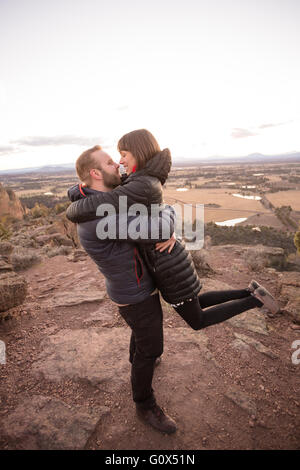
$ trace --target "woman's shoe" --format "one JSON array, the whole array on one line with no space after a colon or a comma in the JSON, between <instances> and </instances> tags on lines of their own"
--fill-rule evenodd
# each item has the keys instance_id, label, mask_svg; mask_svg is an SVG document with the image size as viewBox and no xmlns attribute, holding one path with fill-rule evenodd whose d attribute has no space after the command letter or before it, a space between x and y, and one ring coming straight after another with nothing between
<instances>
[{"instance_id":1,"label":"woman's shoe","mask_svg":"<svg viewBox=\"0 0 300 470\"><path fill-rule=\"evenodd\" d=\"M272 313L275 314L279 312L280 311L280 307L276 300L274 298L263 286L259 285L259 287L254 290L255 291L250 294L253 296L263 303L266 308Z\"/></svg>"},{"instance_id":2,"label":"woman's shoe","mask_svg":"<svg viewBox=\"0 0 300 470\"><path fill-rule=\"evenodd\" d=\"M248 288L252 294L255 290L256 289L260 287L260 285L257 281L253 280L252 280L248 286Z\"/></svg>"}]
</instances>

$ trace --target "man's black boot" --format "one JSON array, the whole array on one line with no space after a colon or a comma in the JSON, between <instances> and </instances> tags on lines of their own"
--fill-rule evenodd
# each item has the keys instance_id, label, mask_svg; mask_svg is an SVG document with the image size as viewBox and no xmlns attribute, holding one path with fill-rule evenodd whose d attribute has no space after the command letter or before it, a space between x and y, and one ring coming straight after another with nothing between
<instances>
[{"instance_id":1,"label":"man's black boot","mask_svg":"<svg viewBox=\"0 0 300 470\"><path fill-rule=\"evenodd\" d=\"M158 367L161 363L162 361L162 356L158 356L160 357L157 357L154 364L154 368Z\"/></svg>"},{"instance_id":2,"label":"man's black boot","mask_svg":"<svg viewBox=\"0 0 300 470\"><path fill-rule=\"evenodd\" d=\"M153 407L145 409L138 407L136 409L138 417L145 422L149 424L158 430L165 433L170 434L174 433L177 428L175 421L167 415L164 412L158 405L154 405Z\"/></svg>"}]
</instances>

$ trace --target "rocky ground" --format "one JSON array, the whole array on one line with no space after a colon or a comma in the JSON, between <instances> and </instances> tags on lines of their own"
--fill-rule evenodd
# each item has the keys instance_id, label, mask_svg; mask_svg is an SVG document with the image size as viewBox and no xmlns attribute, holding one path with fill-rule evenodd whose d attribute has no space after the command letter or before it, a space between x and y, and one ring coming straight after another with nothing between
<instances>
[{"instance_id":1,"label":"rocky ground","mask_svg":"<svg viewBox=\"0 0 300 470\"><path fill-rule=\"evenodd\" d=\"M293 342L300 339L300 327L286 311L273 316L262 309L254 309L225 322L198 332L191 330L169 305L164 304L165 347L162 362L155 370L154 387L159 404L177 421L179 431L170 436L159 433L138 420L131 397L128 351L130 331L118 314L118 309L107 297L103 278L89 257L81 257L76 263L66 256L57 256L50 258L43 257L40 263L23 272L30 288L23 304L8 311L0 324L0 339L6 344L6 364L0 365L0 449L134 449L179 450L202 449L300 449L299 416L299 378L300 366L292 362ZM245 287L253 277L264 285L276 296L280 296L281 305L285 310L287 301L284 291L299 289L298 281L289 273L280 274L271 268L252 274L239 247L225 247L212 247L209 251L209 262L214 271L203 278L204 290Z\"/></svg>"}]
</instances>

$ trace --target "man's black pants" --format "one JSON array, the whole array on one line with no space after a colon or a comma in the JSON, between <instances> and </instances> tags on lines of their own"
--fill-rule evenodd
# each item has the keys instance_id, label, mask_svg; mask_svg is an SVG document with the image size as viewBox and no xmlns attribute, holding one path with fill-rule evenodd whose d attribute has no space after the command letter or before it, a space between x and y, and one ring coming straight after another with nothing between
<instances>
[{"instance_id":1,"label":"man's black pants","mask_svg":"<svg viewBox=\"0 0 300 470\"><path fill-rule=\"evenodd\" d=\"M158 293L148 297L144 302L118 308L121 315L132 330L130 345L131 378L133 399L138 407L148 408L155 404L155 399L152 387L152 381L155 361L163 352L163 315ZM247 310L262 306L261 302L252 296L249 289L212 291L200 295L190 301L186 301L175 309L188 325L197 330L222 322Z\"/></svg>"},{"instance_id":2,"label":"man's black pants","mask_svg":"<svg viewBox=\"0 0 300 470\"><path fill-rule=\"evenodd\" d=\"M133 399L137 406L143 408L149 408L156 404L154 393L152 387L152 381L155 361L163 352L163 315L158 293L150 296L144 301L127 306L119 307L120 314L130 327L132 331L130 343L130 361L132 365L131 372L131 380Z\"/></svg>"}]
</instances>

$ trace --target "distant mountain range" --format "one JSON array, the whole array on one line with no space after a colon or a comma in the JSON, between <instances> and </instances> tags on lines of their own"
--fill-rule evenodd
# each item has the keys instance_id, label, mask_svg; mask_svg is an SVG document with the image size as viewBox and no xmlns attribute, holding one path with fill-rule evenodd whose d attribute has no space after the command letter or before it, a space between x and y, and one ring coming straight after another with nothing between
<instances>
[{"instance_id":1,"label":"distant mountain range","mask_svg":"<svg viewBox=\"0 0 300 470\"><path fill-rule=\"evenodd\" d=\"M300 152L292 152L288 153L273 155L266 155L258 153L254 153L246 156L238 157L232 157L214 156L202 158L191 158L173 159L173 167L182 167L195 166L203 164L211 164L216 163L220 164L244 163L269 163L274 162L278 163L293 162L300 162ZM62 164L49 165L38 167L32 167L17 169L0 170L0 175L11 175L16 174L16 175L28 173L56 173L70 171L70 172L74 171L75 173L74 163L66 163Z\"/></svg>"},{"instance_id":2,"label":"distant mountain range","mask_svg":"<svg viewBox=\"0 0 300 470\"><path fill-rule=\"evenodd\" d=\"M0 175L7 175L31 173L55 173L59 172L74 171L75 173L75 167L74 163L67 163L63 164L49 165L37 167L31 167L16 169L0 170Z\"/></svg>"},{"instance_id":3,"label":"distant mountain range","mask_svg":"<svg viewBox=\"0 0 300 470\"><path fill-rule=\"evenodd\" d=\"M216 163L220 164L245 163L270 163L272 162L277 163L296 162L300 162L300 152L291 152L289 153L280 154L274 155L266 155L258 153L255 153L244 156L231 157L217 156L206 157L199 159L193 159L191 158L182 160L179 164L179 160L173 161L173 167L179 166L181 167L194 166L198 164L211 164Z\"/></svg>"}]
</instances>

